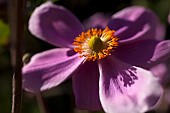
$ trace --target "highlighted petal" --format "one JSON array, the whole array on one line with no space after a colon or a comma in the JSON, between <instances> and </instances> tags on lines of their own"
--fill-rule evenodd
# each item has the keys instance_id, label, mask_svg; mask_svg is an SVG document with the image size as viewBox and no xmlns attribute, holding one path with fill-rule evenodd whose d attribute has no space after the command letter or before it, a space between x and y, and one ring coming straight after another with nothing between
<instances>
[{"instance_id":1,"label":"highlighted petal","mask_svg":"<svg viewBox=\"0 0 170 113\"><path fill-rule=\"evenodd\" d=\"M61 6L55 5L50 2L47 2L41 5L42 6L37 7L31 16L30 20L29 21L29 29L32 34L39 38L52 44L56 46L63 47L71 47L75 37L83 31L84 29L79 21L73 14L63 7Z\"/></svg>"},{"instance_id":2,"label":"highlighted petal","mask_svg":"<svg viewBox=\"0 0 170 113\"><path fill-rule=\"evenodd\" d=\"M34 55L29 63L23 67L23 88L32 92L36 92L46 90L54 87L58 85L64 81L80 66L84 59L83 58L79 58L77 54L74 53L74 51L69 49L64 48L62 49L56 49L50 50Z\"/></svg>"},{"instance_id":3,"label":"highlighted petal","mask_svg":"<svg viewBox=\"0 0 170 113\"><path fill-rule=\"evenodd\" d=\"M116 59L103 59L99 64L100 75L99 84L99 91L101 103L105 112L110 113L141 113L145 112L153 107L158 101L162 93L162 89L158 81L152 74L152 73L144 69L126 64L121 62Z\"/></svg>"},{"instance_id":4,"label":"highlighted petal","mask_svg":"<svg viewBox=\"0 0 170 113\"><path fill-rule=\"evenodd\" d=\"M124 9L120 11L114 15L113 14L112 19L109 23L109 28L112 29L116 30L115 35L120 38L121 41L122 39L122 42L136 41L139 40L151 39L155 38L156 35L159 35L157 30L161 23L160 22L157 16L150 10L143 7L137 6L133 6ZM164 32L164 30L162 30L158 32Z\"/></svg>"},{"instance_id":5,"label":"highlighted petal","mask_svg":"<svg viewBox=\"0 0 170 113\"><path fill-rule=\"evenodd\" d=\"M150 69L149 68L163 61L165 61L169 56L170 58L170 42L169 40L165 41L161 41L161 42L153 40L143 40L145 41L140 41L133 43L129 43L120 45L113 53L114 56L122 61L123 61L130 64L141 67Z\"/></svg>"},{"instance_id":6,"label":"highlighted petal","mask_svg":"<svg viewBox=\"0 0 170 113\"><path fill-rule=\"evenodd\" d=\"M76 106L80 109L96 110L100 110L102 109L101 104L99 98L99 74L97 62L87 61L81 67L76 73L76 74L72 76L73 81L73 85L74 93L76 101Z\"/></svg>"}]
</instances>

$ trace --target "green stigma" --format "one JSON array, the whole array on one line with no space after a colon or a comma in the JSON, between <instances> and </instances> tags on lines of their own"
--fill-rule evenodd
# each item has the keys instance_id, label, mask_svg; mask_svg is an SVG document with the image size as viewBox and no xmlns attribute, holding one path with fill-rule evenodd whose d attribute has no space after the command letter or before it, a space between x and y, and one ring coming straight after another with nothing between
<instances>
[{"instance_id":1,"label":"green stigma","mask_svg":"<svg viewBox=\"0 0 170 113\"><path fill-rule=\"evenodd\" d=\"M89 46L91 50L96 51L94 52L98 52L102 50L103 48L103 43L101 39L97 36L92 36L88 43Z\"/></svg>"}]
</instances>

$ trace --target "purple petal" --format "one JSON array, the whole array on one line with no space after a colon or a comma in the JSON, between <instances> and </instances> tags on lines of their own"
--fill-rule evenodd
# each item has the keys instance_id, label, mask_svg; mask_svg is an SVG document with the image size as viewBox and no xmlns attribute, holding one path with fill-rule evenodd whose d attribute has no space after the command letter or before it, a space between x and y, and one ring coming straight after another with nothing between
<instances>
[{"instance_id":1,"label":"purple petal","mask_svg":"<svg viewBox=\"0 0 170 113\"><path fill-rule=\"evenodd\" d=\"M96 62L88 61L86 62L85 62L75 75L72 76L73 80L73 85L74 93L76 101L76 104L79 109L97 110L101 110L102 109L101 104L99 98L99 75L98 66Z\"/></svg>"},{"instance_id":2,"label":"purple petal","mask_svg":"<svg viewBox=\"0 0 170 113\"><path fill-rule=\"evenodd\" d=\"M157 24L156 33L155 39L160 41L161 40L165 39L166 30L164 25L160 23L158 26Z\"/></svg>"},{"instance_id":3,"label":"purple petal","mask_svg":"<svg viewBox=\"0 0 170 113\"><path fill-rule=\"evenodd\" d=\"M169 71L167 70L169 70L166 64L167 63L162 63L160 64L159 64L151 68L150 70L153 74L155 76L159 79L161 84L164 86L166 86L170 79L169 75Z\"/></svg>"},{"instance_id":4,"label":"purple petal","mask_svg":"<svg viewBox=\"0 0 170 113\"><path fill-rule=\"evenodd\" d=\"M157 16L151 11L150 10L143 7L137 6L133 6L124 9L120 11L114 15L113 14L112 19L109 23L109 28L116 30L115 35L120 38L121 41L123 42L134 41L138 40L151 39L155 38L156 33L157 31L156 29L159 24L160 26L160 21L159 21Z\"/></svg>"},{"instance_id":5,"label":"purple petal","mask_svg":"<svg viewBox=\"0 0 170 113\"><path fill-rule=\"evenodd\" d=\"M50 50L34 55L29 63L23 67L23 88L27 90L32 92L36 92L46 90L54 87L58 85L68 78L80 65L84 59L83 58L79 58L73 51L73 50L68 49L65 48L61 49L54 49Z\"/></svg>"},{"instance_id":6,"label":"purple petal","mask_svg":"<svg viewBox=\"0 0 170 113\"><path fill-rule=\"evenodd\" d=\"M167 64L162 63L160 64L159 64L151 68L150 70L153 74L155 76L159 78L160 80L163 79L166 74L166 73L168 70L167 66L165 65Z\"/></svg>"},{"instance_id":7,"label":"purple petal","mask_svg":"<svg viewBox=\"0 0 170 113\"><path fill-rule=\"evenodd\" d=\"M47 2L41 5L42 6L37 7L31 16L30 20L29 21L29 29L32 34L39 38L52 44L56 46L63 47L73 47L72 44L74 40L84 29L78 19L69 11L65 8L61 6L55 5L50 2Z\"/></svg>"},{"instance_id":8,"label":"purple petal","mask_svg":"<svg viewBox=\"0 0 170 113\"><path fill-rule=\"evenodd\" d=\"M99 91L101 103L103 108L105 112L110 113L141 113L145 112L153 107L158 101L159 100L162 93L162 89L161 86L158 81L152 74L152 73L148 71L141 68L129 65L119 61L116 59L105 59L99 63L100 76L99 83Z\"/></svg>"},{"instance_id":9,"label":"purple petal","mask_svg":"<svg viewBox=\"0 0 170 113\"><path fill-rule=\"evenodd\" d=\"M163 58L164 59L170 58L170 40L164 40L166 41L162 41L156 45L154 53L151 59L150 58L150 63L158 61L161 62Z\"/></svg>"},{"instance_id":10,"label":"purple petal","mask_svg":"<svg viewBox=\"0 0 170 113\"><path fill-rule=\"evenodd\" d=\"M103 29L107 26L111 16L110 14L102 13L103 12L100 12L96 13L86 20L84 21L84 25L86 29L93 28L103 28Z\"/></svg>"},{"instance_id":11,"label":"purple petal","mask_svg":"<svg viewBox=\"0 0 170 113\"><path fill-rule=\"evenodd\" d=\"M170 42L169 40L165 41L161 41L161 42L153 40L143 40L145 41L140 41L133 43L129 43L120 45L113 53L114 56L122 61L126 62L126 63L141 67L146 68L150 68L150 67L159 63L165 60L169 57L170 57Z\"/></svg>"}]
</instances>

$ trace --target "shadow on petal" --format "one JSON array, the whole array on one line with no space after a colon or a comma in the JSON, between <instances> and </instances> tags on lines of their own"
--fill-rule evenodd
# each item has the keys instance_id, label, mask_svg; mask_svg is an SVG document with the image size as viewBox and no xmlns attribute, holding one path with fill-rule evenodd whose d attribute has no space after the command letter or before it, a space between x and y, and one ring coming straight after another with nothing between
<instances>
[{"instance_id":1,"label":"shadow on petal","mask_svg":"<svg viewBox=\"0 0 170 113\"><path fill-rule=\"evenodd\" d=\"M112 113L141 113L146 112L146 111L151 109L158 101L159 100L161 95L162 95L162 88L158 81L152 74L152 73L144 69L134 66L132 66L123 62L119 61L118 59L109 57L109 58L103 60L99 62L100 77L99 82L99 91L101 103L103 108L105 112Z\"/></svg>"},{"instance_id":2,"label":"shadow on petal","mask_svg":"<svg viewBox=\"0 0 170 113\"><path fill-rule=\"evenodd\" d=\"M138 40L151 39L155 38L157 28L160 24L160 22L157 16L150 10L149 10L146 8L138 6L134 6L123 9L112 16L112 20L109 23L109 28L116 30L116 32L115 34L121 39L119 40L126 41L134 41Z\"/></svg>"}]
</instances>

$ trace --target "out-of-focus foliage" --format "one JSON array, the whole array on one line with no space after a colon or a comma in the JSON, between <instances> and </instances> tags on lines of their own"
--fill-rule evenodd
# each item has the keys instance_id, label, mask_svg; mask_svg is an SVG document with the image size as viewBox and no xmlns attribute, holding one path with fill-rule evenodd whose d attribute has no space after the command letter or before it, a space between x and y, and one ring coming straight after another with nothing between
<instances>
[{"instance_id":1,"label":"out-of-focus foliage","mask_svg":"<svg viewBox=\"0 0 170 113\"><path fill-rule=\"evenodd\" d=\"M0 112L7 113L11 112L10 111L11 101L11 95L10 97L11 91L11 76L12 78L11 74L12 74L10 63L10 59L8 46L10 30L9 29L9 24L5 23L1 20L0 21L0 87L1 85L0 90Z\"/></svg>"},{"instance_id":2,"label":"out-of-focus foliage","mask_svg":"<svg viewBox=\"0 0 170 113\"><path fill-rule=\"evenodd\" d=\"M0 46L7 44L9 38L9 34L10 32L8 24L4 23L1 19L0 22Z\"/></svg>"}]
</instances>

